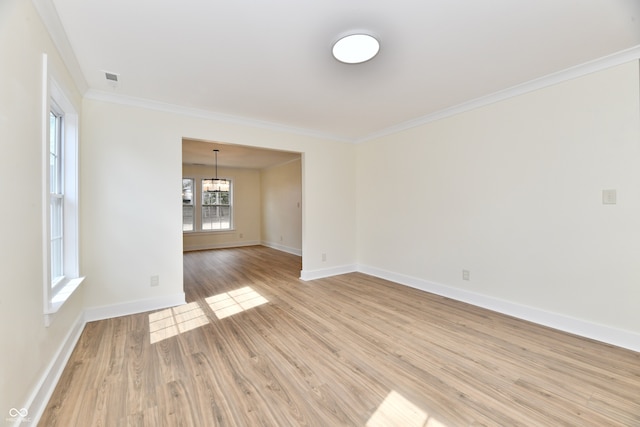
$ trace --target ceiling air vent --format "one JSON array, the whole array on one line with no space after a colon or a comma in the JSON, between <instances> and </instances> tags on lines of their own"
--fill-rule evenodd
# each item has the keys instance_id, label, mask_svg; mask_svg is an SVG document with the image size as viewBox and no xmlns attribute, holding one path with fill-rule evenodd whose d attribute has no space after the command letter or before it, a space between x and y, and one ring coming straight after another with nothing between
<instances>
[{"instance_id":1,"label":"ceiling air vent","mask_svg":"<svg viewBox=\"0 0 640 427\"><path fill-rule=\"evenodd\" d=\"M107 72L105 72L105 76L107 80L117 83L118 81L118 74Z\"/></svg>"}]
</instances>

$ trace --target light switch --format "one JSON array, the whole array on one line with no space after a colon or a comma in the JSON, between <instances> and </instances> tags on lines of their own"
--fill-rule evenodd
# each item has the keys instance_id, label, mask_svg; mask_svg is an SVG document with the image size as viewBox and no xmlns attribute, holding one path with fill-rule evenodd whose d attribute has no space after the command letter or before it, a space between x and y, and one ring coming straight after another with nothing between
<instances>
[{"instance_id":1,"label":"light switch","mask_svg":"<svg viewBox=\"0 0 640 427\"><path fill-rule=\"evenodd\" d=\"M603 190L602 193L602 203L605 204L616 204L617 202L617 194L615 189L609 189L607 190Z\"/></svg>"}]
</instances>

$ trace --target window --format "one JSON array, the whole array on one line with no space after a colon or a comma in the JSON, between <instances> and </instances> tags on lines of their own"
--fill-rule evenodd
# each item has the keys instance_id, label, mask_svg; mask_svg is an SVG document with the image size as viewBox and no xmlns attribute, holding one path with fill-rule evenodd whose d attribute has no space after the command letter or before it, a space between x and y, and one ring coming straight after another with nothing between
<instances>
[{"instance_id":1,"label":"window","mask_svg":"<svg viewBox=\"0 0 640 427\"><path fill-rule=\"evenodd\" d=\"M183 232L202 231L208 231L231 230L233 227L232 204L232 184L231 180L225 179L202 179L198 181L192 178L183 178L182 192L183 202ZM198 188L194 187L196 183L200 184Z\"/></svg>"},{"instance_id":2,"label":"window","mask_svg":"<svg viewBox=\"0 0 640 427\"><path fill-rule=\"evenodd\" d=\"M230 181L222 179L202 179L202 230L226 230L231 229L231 215L230 192Z\"/></svg>"},{"instance_id":3,"label":"window","mask_svg":"<svg viewBox=\"0 0 640 427\"><path fill-rule=\"evenodd\" d=\"M188 178L183 178L182 183L182 192L183 214L183 231L194 231L194 202L193 198L194 192L194 179Z\"/></svg>"},{"instance_id":4,"label":"window","mask_svg":"<svg viewBox=\"0 0 640 427\"><path fill-rule=\"evenodd\" d=\"M49 116L49 184L50 226L49 240L50 250L50 263L52 288L56 289L56 284L60 283L64 277L63 259L64 237L64 226L63 222L64 216L63 160L62 159L62 138L63 116L59 109L56 105L52 104Z\"/></svg>"},{"instance_id":5,"label":"window","mask_svg":"<svg viewBox=\"0 0 640 427\"><path fill-rule=\"evenodd\" d=\"M61 88L55 81L48 78L46 57L45 55L43 76L47 96L43 97L43 112L45 131L43 135L43 238L46 243L43 247L44 279L44 305L45 325L49 327L54 315L84 279L79 273L78 170L78 116L73 106Z\"/></svg>"}]
</instances>

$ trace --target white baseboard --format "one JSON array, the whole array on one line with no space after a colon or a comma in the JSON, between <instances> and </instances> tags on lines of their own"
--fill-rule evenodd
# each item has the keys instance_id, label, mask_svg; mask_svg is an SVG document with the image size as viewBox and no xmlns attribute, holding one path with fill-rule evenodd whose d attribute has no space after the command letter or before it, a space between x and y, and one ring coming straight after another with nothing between
<instances>
[{"instance_id":1,"label":"white baseboard","mask_svg":"<svg viewBox=\"0 0 640 427\"><path fill-rule=\"evenodd\" d=\"M343 274L349 273L357 271L356 265L347 265L345 266L341 266L328 268L324 269L308 270L302 270L300 274L300 279L306 281L318 279Z\"/></svg>"},{"instance_id":2,"label":"white baseboard","mask_svg":"<svg viewBox=\"0 0 640 427\"><path fill-rule=\"evenodd\" d=\"M302 250L271 242L262 241L260 245L264 246L284 252L299 256L302 256Z\"/></svg>"},{"instance_id":3,"label":"white baseboard","mask_svg":"<svg viewBox=\"0 0 640 427\"><path fill-rule=\"evenodd\" d=\"M80 313L68 332L57 351L33 390L23 408L28 408L28 419L16 420L13 425L18 426L25 425L25 421L30 425L37 425L55 388L83 330L85 325L84 314Z\"/></svg>"},{"instance_id":4,"label":"white baseboard","mask_svg":"<svg viewBox=\"0 0 640 427\"><path fill-rule=\"evenodd\" d=\"M443 296L542 325L566 332L638 352L640 352L640 334L575 318L569 316L540 309L468 291L439 284L416 278L368 266L359 265L357 271L431 293Z\"/></svg>"},{"instance_id":5,"label":"white baseboard","mask_svg":"<svg viewBox=\"0 0 640 427\"><path fill-rule=\"evenodd\" d=\"M103 306L86 308L84 312L84 318L86 322L94 321L123 316L161 309L186 304L184 291L176 294L150 298L122 303Z\"/></svg>"},{"instance_id":6,"label":"white baseboard","mask_svg":"<svg viewBox=\"0 0 640 427\"><path fill-rule=\"evenodd\" d=\"M234 242L219 244L196 245L184 246L183 248L183 252L197 251L201 250L205 250L220 249L238 247L252 246L261 245L261 242L257 241L245 241L241 242Z\"/></svg>"}]
</instances>

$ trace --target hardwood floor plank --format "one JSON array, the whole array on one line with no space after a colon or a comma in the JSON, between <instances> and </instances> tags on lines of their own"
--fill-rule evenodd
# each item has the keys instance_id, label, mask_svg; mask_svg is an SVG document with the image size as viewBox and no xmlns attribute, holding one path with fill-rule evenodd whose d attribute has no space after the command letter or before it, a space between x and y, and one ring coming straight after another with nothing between
<instances>
[{"instance_id":1,"label":"hardwood floor plank","mask_svg":"<svg viewBox=\"0 0 640 427\"><path fill-rule=\"evenodd\" d=\"M598 391L593 394L589 399L588 403L588 407L600 413L605 415L609 418L618 422L623 425L632 426L640 426L640 398L636 397L634 401L631 398Z\"/></svg>"},{"instance_id":2,"label":"hardwood floor plank","mask_svg":"<svg viewBox=\"0 0 640 427\"><path fill-rule=\"evenodd\" d=\"M448 426L640 426L640 354L565 333L359 273L355 273L307 282L298 279L301 258L260 246L185 253L184 274L187 305L87 324L41 419L40 426L390 426L435 425Z\"/></svg>"}]
</instances>

